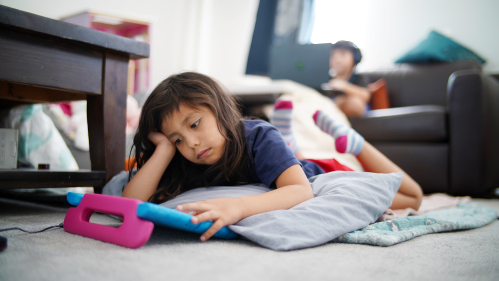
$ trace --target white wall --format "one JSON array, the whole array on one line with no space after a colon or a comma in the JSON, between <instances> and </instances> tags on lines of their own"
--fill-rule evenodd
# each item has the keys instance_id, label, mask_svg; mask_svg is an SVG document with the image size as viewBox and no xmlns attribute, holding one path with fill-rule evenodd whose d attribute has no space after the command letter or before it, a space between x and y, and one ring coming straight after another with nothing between
<instances>
[{"instance_id":1,"label":"white wall","mask_svg":"<svg viewBox=\"0 0 499 281\"><path fill-rule=\"evenodd\" d=\"M55 19L90 9L108 11L119 14L128 14L154 21L151 42L151 84L152 88L169 75L183 70L193 70L205 73L223 81L235 80L244 74L259 0L83 0L77 1L55 0L0 0L0 4ZM377 68L391 64L400 56L423 40L432 29L436 29L476 52L489 62L484 66L485 71L499 73L499 0L367 0L367 21L365 46L362 46L363 58L358 70Z\"/></svg>"},{"instance_id":2,"label":"white wall","mask_svg":"<svg viewBox=\"0 0 499 281\"><path fill-rule=\"evenodd\" d=\"M499 0L369 0L368 5L368 21L365 45L362 49L363 53L363 60L359 66L359 70L366 69L371 69L390 64L425 38L432 29L437 30L472 50L487 60L487 64L484 65L484 71L491 73L499 73Z\"/></svg>"},{"instance_id":3,"label":"white wall","mask_svg":"<svg viewBox=\"0 0 499 281\"><path fill-rule=\"evenodd\" d=\"M56 0L0 0L0 4L53 19L57 19L87 10L107 11L115 14L126 15L153 21L151 36L151 75L150 86L154 86L171 74L181 71L192 70L202 72L225 81L244 74L259 0L132 0L82 0L78 1Z\"/></svg>"}]
</instances>

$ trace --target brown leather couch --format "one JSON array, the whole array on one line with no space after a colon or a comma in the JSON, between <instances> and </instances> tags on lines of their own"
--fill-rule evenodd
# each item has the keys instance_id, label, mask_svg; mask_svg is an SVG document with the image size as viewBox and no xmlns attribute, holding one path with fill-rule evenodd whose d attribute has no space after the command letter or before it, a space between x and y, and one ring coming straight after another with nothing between
<instances>
[{"instance_id":1,"label":"brown leather couch","mask_svg":"<svg viewBox=\"0 0 499 281\"><path fill-rule=\"evenodd\" d=\"M386 80L391 108L371 111L364 117L351 119L352 126L371 143L403 169L420 184L425 193L445 192L454 195L468 195L476 197L487 197L495 188L499 187L499 85L498 81L483 73L480 64L473 62L456 62L452 63L419 64L402 64L390 69L361 73L370 84L382 77Z\"/></svg>"}]
</instances>

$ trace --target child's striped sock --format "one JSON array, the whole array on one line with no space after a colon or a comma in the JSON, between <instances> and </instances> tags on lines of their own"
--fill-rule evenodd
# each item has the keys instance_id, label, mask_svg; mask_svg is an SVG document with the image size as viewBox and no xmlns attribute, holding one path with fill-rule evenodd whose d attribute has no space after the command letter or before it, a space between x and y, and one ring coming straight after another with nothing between
<instances>
[{"instance_id":1,"label":"child's striped sock","mask_svg":"<svg viewBox=\"0 0 499 281\"><path fill-rule=\"evenodd\" d=\"M323 131L329 134L335 138L335 142L336 150L341 153L351 153L357 155L361 152L364 142L364 138L353 129L346 126L334 120L322 111L317 111L313 116L316 125Z\"/></svg>"},{"instance_id":2,"label":"child's striped sock","mask_svg":"<svg viewBox=\"0 0 499 281\"><path fill-rule=\"evenodd\" d=\"M298 151L298 146L293 134L292 127L292 115L293 105L291 101L279 100L274 104L274 110L273 114L270 119L270 123L278 129L282 136L284 140L288 145L291 149L295 155Z\"/></svg>"}]
</instances>

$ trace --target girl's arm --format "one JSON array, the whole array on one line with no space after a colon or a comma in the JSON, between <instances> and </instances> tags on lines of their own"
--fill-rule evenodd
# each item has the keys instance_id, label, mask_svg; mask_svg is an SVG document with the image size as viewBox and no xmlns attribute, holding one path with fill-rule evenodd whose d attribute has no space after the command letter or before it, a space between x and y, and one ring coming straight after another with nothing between
<instances>
[{"instance_id":1,"label":"girl's arm","mask_svg":"<svg viewBox=\"0 0 499 281\"><path fill-rule=\"evenodd\" d=\"M157 188L160 180L162 176L175 154L176 150L175 146L167 139L165 135L159 132L151 132L149 135L149 139L157 146L153 154L150 158L135 175L127 185L122 194L122 197L135 198L143 201L147 201L153 195Z\"/></svg>"},{"instance_id":2,"label":"girl's arm","mask_svg":"<svg viewBox=\"0 0 499 281\"><path fill-rule=\"evenodd\" d=\"M186 212L193 211L198 214L192 218L192 223L199 223L204 221L213 220L214 224L201 237L202 242L208 239L224 226L233 224L249 216L279 209L288 209L314 197L311 186L305 174L299 165L293 165L280 174L275 182L278 189L272 191L257 195L234 198L220 198L185 204L177 206L177 210Z\"/></svg>"},{"instance_id":3,"label":"girl's arm","mask_svg":"<svg viewBox=\"0 0 499 281\"><path fill-rule=\"evenodd\" d=\"M281 209L288 209L314 197L311 185L308 180L300 165L294 165L285 170L275 181L277 189L266 193L252 196L241 197L243 213L243 218L256 214Z\"/></svg>"}]
</instances>

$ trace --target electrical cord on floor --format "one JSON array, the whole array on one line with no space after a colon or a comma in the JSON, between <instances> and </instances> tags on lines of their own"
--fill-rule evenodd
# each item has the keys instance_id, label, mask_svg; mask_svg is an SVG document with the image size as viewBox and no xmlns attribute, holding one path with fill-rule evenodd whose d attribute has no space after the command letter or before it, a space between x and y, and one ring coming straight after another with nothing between
<instances>
[{"instance_id":1,"label":"electrical cord on floor","mask_svg":"<svg viewBox=\"0 0 499 281\"><path fill-rule=\"evenodd\" d=\"M0 232L7 231L15 230L19 230L28 233L33 234L38 233L54 228L61 228L63 227L63 223L60 223L60 224L48 227L44 229L37 231L29 231L22 229L18 227L8 228L4 229L0 229ZM1 237L0 235L0 251L2 251L6 249L7 247L7 238Z\"/></svg>"},{"instance_id":2,"label":"electrical cord on floor","mask_svg":"<svg viewBox=\"0 0 499 281\"><path fill-rule=\"evenodd\" d=\"M35 234L33 233L38 233L54 228L61 228L63 227L63 223L60 223L60 224L48 227L44 229L37 231L30 231L24 230L18 227L9 228L5 229L0 229L0 232L14 230L19 230L28 233Z\"/></svg>"}]
</instances>

